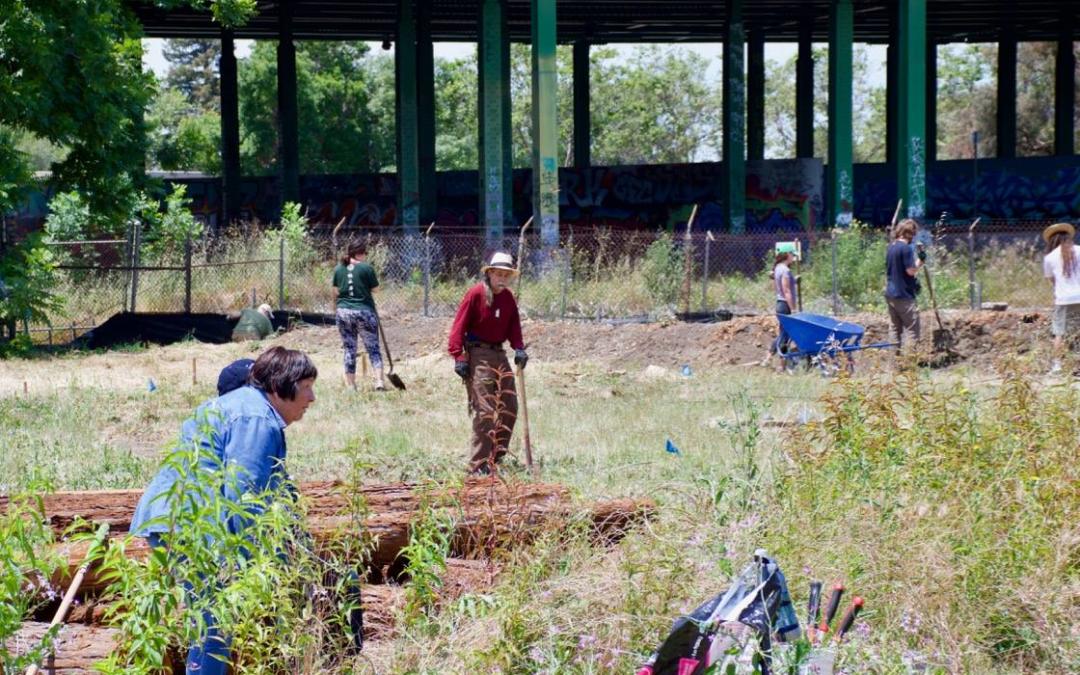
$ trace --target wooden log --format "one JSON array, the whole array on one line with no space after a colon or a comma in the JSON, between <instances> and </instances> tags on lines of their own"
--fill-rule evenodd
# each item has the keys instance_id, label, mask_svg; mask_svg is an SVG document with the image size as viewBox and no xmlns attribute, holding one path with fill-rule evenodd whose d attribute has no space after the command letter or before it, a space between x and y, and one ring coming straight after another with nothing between
<instances>
[{"instance_id":1,"label":"wooden log","mask_svg":"<svg viewBox=\"0 0 1080 675\"><path fill-rule=\"evenodd\" d=\"M417 483L376 484L363 486L354 494L346 484L336 481L305 482L300 485L300 491L305 499L309 519L348 515L352 503L362 503L368 512L378 514L416 511L424 500L437 504L453 501L468 505L515 497L519 499L569 501L569 492L561 485L541 483L506 483L488 478L469 478L459 487L435 487ZM135 508L143 490L68 491L41 495L45 517L56 532L61 533L79 518L89 522L108 522L112 533L124 533L128 531ZM7 509L10 499L8 495L0 495L0 512Z\"/></svg>"},{"instance_id":2,"label":"wooden log","mask_svg":"<svg viewBox=\"0 0 1080 675\"><path fill-rule=\"evenodd\" d=\"M89 675L94 672L93 665L110 655L116 648L120 631L113 628L75 624L65 624L56 638L54 658L44 660L42 664L42 672L64 675ZM24 655L38 646L49 627L48 622L27 622L22 625L21 629L8 639L5 646L10 651L18 655Z\"/></svg>"}]
</instances>

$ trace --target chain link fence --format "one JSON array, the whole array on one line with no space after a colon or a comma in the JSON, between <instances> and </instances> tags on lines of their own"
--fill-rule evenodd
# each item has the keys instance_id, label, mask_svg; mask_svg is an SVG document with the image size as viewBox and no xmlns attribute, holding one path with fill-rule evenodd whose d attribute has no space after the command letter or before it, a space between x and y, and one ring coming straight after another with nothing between
<instances>
[{"instance_id":1,"label":"chain link fence","mask_svg":"<svg viewBox=\"0 0 1080 675\"><path fill-rule=\"evenodd\" d=\"M35 342L65 342L121 311L229 313L264 302L280 309L332 313L334 299L330 281L337 258L350 238L364 238L381 283L376 298L382 316L452 317L465 290L479 279L479 266L496 250L508 251L524 262L515 289L523 315L531 318L606 321L653 321L676 316L691 319L773 312L775 297L771 272L776 242L798 239L804 256L796 267L804 311L828 314L883 310L884 255L888 240L885 230L859 227L844 231L756 234L677 233L604 229L564 232L558 247L545 248L534 234L489 241L482 232L432 233L426 236L342 231L335 236L288 238L275 229L189 241L167 250L143 243L139 228L132 228L124 239L51 243L60 262L56 292L65 302L64 312L49 325L26 326ZM986 303L1003 303L1016 309L1052 306L1052 289L1042 277L1042 230L1046 221L979 223L939 223L920 232L939 305L943 308L977 308Z\"/></svg>"}]
</instances>

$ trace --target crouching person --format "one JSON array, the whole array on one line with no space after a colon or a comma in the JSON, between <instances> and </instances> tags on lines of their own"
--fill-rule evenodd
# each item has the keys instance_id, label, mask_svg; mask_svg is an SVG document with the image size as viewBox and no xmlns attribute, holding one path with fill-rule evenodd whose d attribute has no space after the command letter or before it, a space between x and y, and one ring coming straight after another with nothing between
<instances>
[{"instance_id":1,"label":"crouching person","mask_svg":"<svg viewBox=\"0 0 1080 675\"><path fill-rule=\"evenodd\" d=\"M275 346L260 355L251 367L245 384L199 406L194 415L182 424L180 452L168 461L153 479L138 503L131 525L131 533L145 537L154 549L169 547L171 538L184 539L177 526L178 521L197 528L204 523L209 541L236 540L257 513L272 506L265 501L287 492L285 427L301 419L315 398L313 389L318 371L306 353ZM188 561L197 569L192 578L181 579L189 591L188 604L202 608L201 643L191 645L187 661L188 675L225 675L230 659L230 637L220 634L210 600L216 585L214 564L228 569L230 560ZM210 557L220 548L208 547Z\"/></svg>"}]
</instances>

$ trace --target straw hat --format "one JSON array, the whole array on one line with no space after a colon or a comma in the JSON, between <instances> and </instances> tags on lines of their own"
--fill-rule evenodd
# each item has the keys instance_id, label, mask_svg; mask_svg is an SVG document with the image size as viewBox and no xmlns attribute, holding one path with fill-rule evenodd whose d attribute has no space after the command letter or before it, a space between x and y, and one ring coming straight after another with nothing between
<instances>
[{"instance_id":1,"label":"straw hat","mask_svg":"<svg viewBox=\"0 0 1080 675\"><path fill-rule=\"evenodd\" d=\"M1049 242L1050 238L1054 235L1061 232L1065 232L1072 238L1075 234L1075 230L1074 226L1068 223L1058 223L1050 226L1045 229L1042 234L1044 241Z\"/></svg>"},{"instance_id":2,"label":"straw hat","mask_svg":"<svg viewBox=\"0 0 1080 675\"><path fill-rule=\"evenodd\" d=\"M502 252L495 252L492 256L489 263L481 267L481 274L485 274L489 271L494 269L512 272L516 276L519 272L514 265L513 257L508 253Z\"/></svg>"}]
</instances>

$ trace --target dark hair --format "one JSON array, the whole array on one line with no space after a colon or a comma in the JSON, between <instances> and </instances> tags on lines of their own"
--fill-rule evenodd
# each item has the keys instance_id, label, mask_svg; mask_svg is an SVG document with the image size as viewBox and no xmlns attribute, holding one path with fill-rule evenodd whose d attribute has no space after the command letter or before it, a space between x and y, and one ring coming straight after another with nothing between
<instances>
[{"instance_id":1,"label":"dark hair","mask_svg":"<svg viewBox=\"0 0 1080 675\"><path fill-rule=\"evenodd\" d=\"M774 263L774 268L787 260L788 256L793 254L789 252L779 252L781 253L776 253Z\"/></svg>"},{"instance_id":2,"label":"dark hair","mask_svg":"<svg viewBox=\"0 0 1080 675\"><path fill-rule=\"evenodd\" d=\"M262 353L251 368L249 384L267 393L273 393L284 399L291 400L295 398L298 383L303 380L317 378L317 369L306 353L277 346Z\"/></svg>"},{"instance_id":3,"label":"dark hair","mask_svg":"<svg viewBox=\"0 0 1080 675\"><path fill-rule=\"evenodd\" d=\"M346 255L341 258L341 265L348 265L351 259L356 258L367 253L367 248L366 243L358 240L349 243Z\"/></svg>"},{"instance_id":4,"label":"dark hair","mask_svg":"<svg viewBox=\"0 0 1080 675\"><path fill-rule=\"evenodd\" d=\"M1048 253L1059 247L1061 248L1062 268L1064 277L1070 279L1077 273L1080 266L1076 257L1073 245L1073 237L1069 232L1056 232L1049 237L1047 244L1047 251Z\"/></svg>"}]
</instances>

